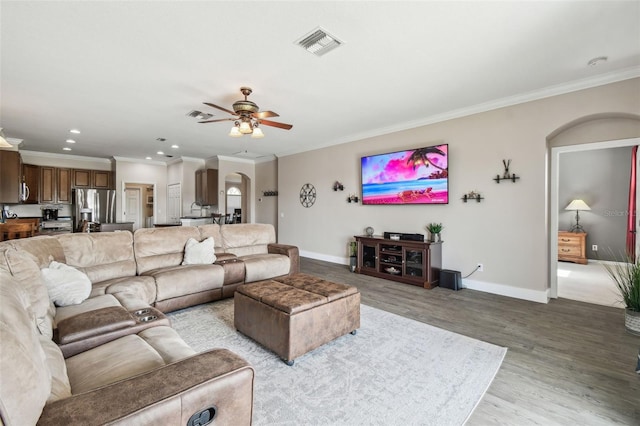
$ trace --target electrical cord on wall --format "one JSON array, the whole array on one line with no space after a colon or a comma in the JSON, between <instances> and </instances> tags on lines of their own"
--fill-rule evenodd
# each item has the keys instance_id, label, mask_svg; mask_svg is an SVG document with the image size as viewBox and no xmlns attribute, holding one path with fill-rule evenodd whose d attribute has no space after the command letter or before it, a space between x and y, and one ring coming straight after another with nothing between
<instances>
[{"instance_id":1,"label":"electrical cord on wall","mask_svg":"<svg viewBox=\"0 0 640 426\"><path fill-rule=\"evenodd\" d=\"M473 274L480 269L480 265L478 265L472 272L467 275L461 278L465 279L472 275Z\"/></svg>"}]
</instances>

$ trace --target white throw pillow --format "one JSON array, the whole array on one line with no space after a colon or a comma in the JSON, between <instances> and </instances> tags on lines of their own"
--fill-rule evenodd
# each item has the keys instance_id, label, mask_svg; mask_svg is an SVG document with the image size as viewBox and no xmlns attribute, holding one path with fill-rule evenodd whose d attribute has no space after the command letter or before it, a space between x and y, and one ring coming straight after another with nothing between
<instances>
[{"instance_id":1,"label":"white throw pillow","mask_svg":"<svg viewBox=\"0 0 640 426\"><path fill-rule=\"evenodd\" d=\"M64 306L80 304L90 296L92 285L86 274L68 265L54 261L52 261L48 268L41 269L41 273L48 290L50 300L57 306Z\"/></svg>"},{"instance_id":2,"label":"white throw pillow","mask_svg":"<svg viewBox=\"0 0 640 426\"><path fill-rule=\"evenodd\" d=\"M199 264L212 264L215 262L216 258L214 251L214 241L213 237L209 237L201 242L199 242L193 238L189 238L185 247L185 252L182 265Z\"/></svg>"}]
</instances>

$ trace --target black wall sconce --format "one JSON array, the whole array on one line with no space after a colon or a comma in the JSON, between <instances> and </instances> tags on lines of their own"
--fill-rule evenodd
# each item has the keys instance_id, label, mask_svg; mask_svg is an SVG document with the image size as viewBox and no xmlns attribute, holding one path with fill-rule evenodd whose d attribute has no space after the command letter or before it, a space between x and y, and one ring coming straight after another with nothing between
<instances>
[{"instance_id":1,"label":"black wall sconce","mask_svg":"<svg viewBox=\"0 0 640 426\"><path fill-rule=\"evenodd\" d=\"M347 202L350 203L358 203L359 201L359 197L354 194L352 194L347 198Z\"/></svg>"},{"instance_id":2,"label":"black wall sconce","mask_svg":"<svg viewBox=\"0 0 640 426\"><path fill-rule=\"evenodd\" d=\"M336 181L333 186L333 190L336 191L340 190L341 191L345 190L344 189L344 186L338 181Z\"/></svg>"},{"instance_id":3,"label":"black wall sconce","mask_svg":"<svg viewBox=\"0 0 640 426\"><path fill-rule=\"evenodd\" d=\"M263 191L263 196L278 196L278 191L276 190L269 190L267 191Z\"/></svg>"},{"instance_id":4,"label":"black wall sconce","mask_svg":"<svg viewBox=\"0 0 640 426\"><path fill-rule=\"evenodd\" d=\"M468 193L463 195L462 199L465 203L469 200L473 200L475 199L478 203L485 198L481 196L481 194L475 191L471 191Z\"/></svg>"}]
</instances>

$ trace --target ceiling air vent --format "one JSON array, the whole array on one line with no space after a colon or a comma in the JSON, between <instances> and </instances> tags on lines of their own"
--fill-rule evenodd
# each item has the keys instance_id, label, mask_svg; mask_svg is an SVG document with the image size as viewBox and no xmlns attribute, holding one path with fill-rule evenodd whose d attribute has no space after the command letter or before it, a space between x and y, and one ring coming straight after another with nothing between
<instances>
[{"instance_id":1,"label":"ceiling air vent","mask_svg":"<svg viewBox=\"0 0 640 426\"><path fill-rule=\"evenodd\" d=\"M187 116L201 120L206 120L214 116L213 115L213 114L204 113L200 111L194 110L193 110L186 114Z\"/></svg>"},{"instance_id":2,"label":"ceiling air vent","mask_svg":"<svg viewBox=\"0 0 640 426\"><path fill-rule=\"evenodd\" d=\"M319 27L310 33L304 36L296 42L299 45L309 52L314 54L317 56L321 56L340 46L340 45L344 43L328 33L322 28Z\"/></svg>"}]
</instances>

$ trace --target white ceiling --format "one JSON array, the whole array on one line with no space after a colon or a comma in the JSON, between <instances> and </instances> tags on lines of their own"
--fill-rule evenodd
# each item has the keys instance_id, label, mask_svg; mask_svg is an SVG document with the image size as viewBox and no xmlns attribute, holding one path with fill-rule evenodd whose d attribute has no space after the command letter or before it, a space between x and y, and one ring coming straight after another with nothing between
<instances>
[{"instance_id":1,"label":"white ceiling","mask_svg":"<svg viewBox=\"0 0 640 426\"><path fill-rule=\"evenodd\" d=\"M204 158L246 151L258 155L285 155L412 127L497 106L640 76L640 2L525 2L339 1L335 2L209 1L45 2L1 0L0 7L1 38L0 123L7 137L24 140L20 149L96 157L165 158L154 153L159 150L171 155ZM265 139L227 137L232 122L201 124L185 115L193 109L228 117L224 112L202 105L206 101L229 108L240 98L240 86L251 86L254 91L250 98L264 110L274 110L281 116L272 120L294 124L290 131L264 126ZM319 25L345 43L322 57L315 57L294 43ZM82 130L74 146L65 143L72 127ZM609 56L605 64L588 68L587 61L598 56ZM65 144L74 151L61 151Z\"/></svg>"}]
</instances>

